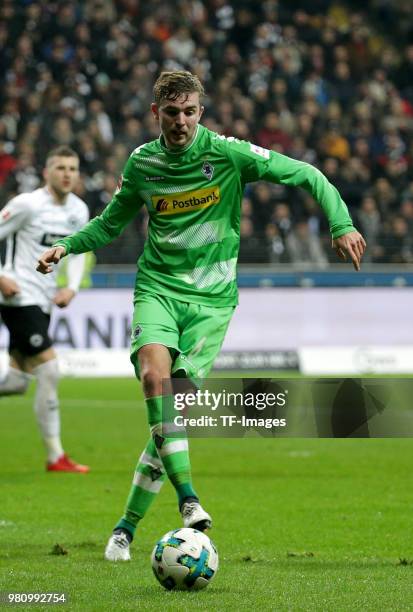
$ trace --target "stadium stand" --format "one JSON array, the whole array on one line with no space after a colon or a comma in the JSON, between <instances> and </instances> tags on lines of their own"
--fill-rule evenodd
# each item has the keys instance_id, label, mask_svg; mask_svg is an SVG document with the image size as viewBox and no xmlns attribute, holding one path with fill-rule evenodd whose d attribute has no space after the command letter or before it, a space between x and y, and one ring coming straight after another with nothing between
<instances>
[{"instance_id":1,"label":"stadium stand","mask_svg":"<svg viewBox=\"0 0 413 612\"><path fill-rule=\"evenodd\" d=\"M323 0L281 2L277 0L252 1L202 0L159 1L123 0L49 1L3 0L0 9L0 202L4 203L14 194L36 188L41 183L41 166L45 153L54 145L69 144L80 153L82 175L77 193L88 202L92 216L99 213L110 198L118 176L132 148L158 135L149 111L154 78L163 69L187 69L197 73L207 86L205 125L221 133L245 139L317 165L338 188L369 243L366 262L402 264L413 263L413 4L408 0L331 1ZM240 263L310 262L315 268L325 269L333 259L328 230L317 206L305 192L261 183L247 187L242 210ZM97 253L98 263L132 264L144 240L147 220L143 212L122 236L117 249L105 248Z\"/></svg>"}]
</instances>

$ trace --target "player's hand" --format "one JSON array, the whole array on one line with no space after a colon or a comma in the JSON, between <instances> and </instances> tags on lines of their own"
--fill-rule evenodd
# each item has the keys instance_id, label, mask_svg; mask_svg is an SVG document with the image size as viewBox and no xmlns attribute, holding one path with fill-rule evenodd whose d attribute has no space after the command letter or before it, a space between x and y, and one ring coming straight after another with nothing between
<instances>
[{"instance_id":1,"label":"player's hand","mask_svg":"<svg viewBox=\"0 0 413 612\"><path fill-rule=\"evenodd\" d=\"M53 297L53 301L59 308L63 308L67 306L71 301L75 295L75 291L69 288L63 288L58 290L54 298Z\"/></svg>"},{"instance_id":2,"label":"player's hand","mask_svg":"<svg viewBox=\"0 0 413 612\"><path fill-rule=\"evenodd\" d=\"M20 293L20 289L18 285L14 280L9 278L5 276L0 276L0 291L4 298L10 298Z\"/></svg>"},{"instance_id":3,"label":"player's hand","mask_svg":"<svg viewBox=\"0 0 413 612\"><path fill-rule=\"evenodd\" d=\"M52 272L53 268L52 264L57 264L60 260L65 254L67 250L62 246L57 246L47 250L41 256L38 261L37 271L43 274L47 274Z\"/></svg>"},{"instance_id":4,"label":"player's hand","mask_svg":"<svg viewBox=\"0 0 413 612\"><path fill-rule=\"evenodd\" d=\"M336 251L338 256L346 262L348 256L351 260L356 271L360 271L361 260L366 248L366 243L362 235L356 231L352 231L333 240L332 242L332 246Z\"/></svg>"}]
</instances>

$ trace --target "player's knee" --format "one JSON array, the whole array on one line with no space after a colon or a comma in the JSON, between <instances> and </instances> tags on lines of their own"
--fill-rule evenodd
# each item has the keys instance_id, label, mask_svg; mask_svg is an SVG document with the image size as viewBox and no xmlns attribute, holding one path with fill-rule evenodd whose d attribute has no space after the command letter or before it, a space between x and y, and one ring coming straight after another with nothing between
<instances>
[{"instance_id":1,"label":"player's knee","mask_svg":"<svg viewBox=\"0 0 413 612\"><path fill-rule=\"evenodd\" d=\"M37 379L37 383L40 384L46 385L51 388L56 388L58 383L59 377L59 372L57 359L52 359L48 361L37 366L33 369L33 373Z\"/></svg>"},{"instance_id":2,"label":"player's knee","mask_svg":"<svg viewBox=\"0 0 413 612\"><path fill-rule=\"evenodd\" d=\"M144 393L146 397L150 397L159 396L163 394L162 386L162 382L165 378L159 370L155 367L150 365L143 368L141 372L141 380L143 387Z\"/></svg>"}]
</instances>

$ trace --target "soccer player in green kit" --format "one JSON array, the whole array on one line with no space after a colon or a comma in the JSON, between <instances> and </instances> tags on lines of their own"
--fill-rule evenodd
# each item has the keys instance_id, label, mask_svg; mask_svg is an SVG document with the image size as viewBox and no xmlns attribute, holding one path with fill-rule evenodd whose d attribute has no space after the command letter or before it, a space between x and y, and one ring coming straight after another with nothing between
<instances>
[{"instance_id":1,"label":"soccer player in green kit","mask_svg":"<svg viewBox=\"0 0 413 612\"><path fill-rule=\"evenodd\" d=\"M160 138L135 148L126 164L116 192L104 211L76 233L59 241L39 259L38 271L46 274L65 255L90 251L107 244L116 238L145 204L150 217L147 241L139 261L135 291L131 346L131 360L143 386L151 435L136 468L124 515L116 525L105 551L106 560L130 560L129 546L138 525L167 477L176 489L184 526L203 530L212 526L211 516L202 508L192 484L187 438L168 436L168 427L162 427L162 403L165 399L165 382L175 376L191 378L205 377L210 370L221 346L238 298L236 271L240 234L240 207L245 183L262 180L302 187L318 201L328 218L334 247L341 258L349 257L358 271L365 248L365 240L354 228L346 206L338 192L315 167L243 141L218 135L201 125L203 88L198 78L187 71L162 72L155 84L152 113L160 128Z\"/></svg>"}]
</instances>

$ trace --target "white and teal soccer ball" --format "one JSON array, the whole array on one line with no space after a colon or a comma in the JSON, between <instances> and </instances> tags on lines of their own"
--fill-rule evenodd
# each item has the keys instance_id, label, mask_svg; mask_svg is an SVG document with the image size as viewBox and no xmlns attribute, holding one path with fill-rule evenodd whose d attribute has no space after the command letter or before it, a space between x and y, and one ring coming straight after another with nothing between
<instances>
[{"instance_id":1,"label":"white and teal soccer ball","mask_svg":"<svg viewBox=\"0 0 413 612\"><path fill-rule=\"evenodd\" d=\"M218 555L217 550L208 536L202 532L191 528L181 528L169 532L161 538L155 546L151 556L152 568L157 579L167 590L199 590L205 588L214 577L218 569Z\"/></svg>"}]
</instances>

